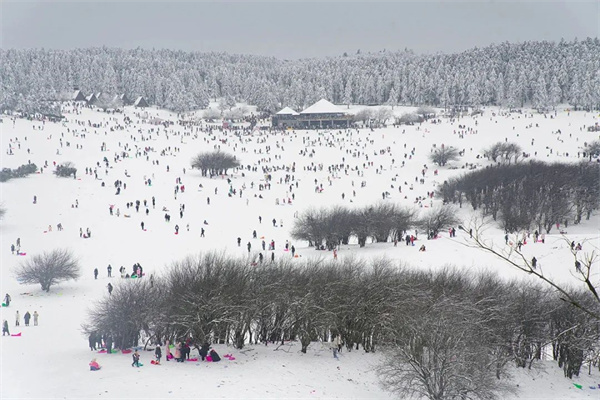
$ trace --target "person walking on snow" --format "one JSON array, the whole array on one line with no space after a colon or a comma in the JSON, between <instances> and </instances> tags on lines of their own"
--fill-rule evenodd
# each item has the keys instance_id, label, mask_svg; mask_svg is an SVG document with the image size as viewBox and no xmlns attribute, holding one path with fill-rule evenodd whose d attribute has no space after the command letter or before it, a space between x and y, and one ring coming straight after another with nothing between
<instances>
[{"instance_id":1,"label":"person walking on snow","mask_svg":"<svg viewBox=\"0 0 600 400\"><path fill-rule=\"evenodd\" d=\"M94 276L96 280L98 275L98 270L96 267L94 270Z\"/></svg>"},{"instance_id":2,"label":"person walking on snow","mask_svg":"<svg viewBox=\"0 0 600 400\"><path fill-rule=\"evenodd\" d=\"M9 337L10 335L9 328L7 320L5 320L3 321L2 332L4 337L6 333Z\"/></svg>"},{"instance_id":3,"label":"person walking on snow","mask_svg":"<svg viewBox=\"0 0 600 400\"><path fill-rule=\"evenodd\" d=\"M34 311L33 318L34 322L34 326L38 326L38 319L39 315L37 311Z\"/></svg>"},{"instance_id":4,"label":"person walking on snow","mask_svg":"<svg viewBox=\"0 0 600 400\"><path fill-rule=\"evenodd\" d=\"M20 317L19 312L17 309L15 316L16 320L15 321L15 326L20 326Z\"/></svg>"},{"instance_id":5,"label":"person walking on snow","mask_svg":"<svg viewBox=\"0 0 600 400\"><path fill-rule=\"evenodd\" d=\"M112 266L109 264L107 268L108 276L108 277L112 277L111 272L112 274Z\"/></svg>"},{"instance_id":6,"label":"person walking on snow","mask_svg":"<svg viewBox=\"0 0 600 400\"><path fill-rule=\"evenodd\" d=\"M155 356L157 365L158 364L160 364L161 356L162 358L162 352L161 347L158 343L155 350Z\"/></svg>"},{"instance_id":7,"label":"person walking on snow","mask_svg":"<svg viewBox=\"0 0 600 400\"><path fill-rule=\"evenodd\" d=\"M134 367L134 366L138 367L140 366L139 363L140 356L137 350L132 354L133 362L131 366Z\"/></svg>"},{"instance_id":8,"label":"person walking on snow","mask_svg":"<svg viewBox=\"0 0 600 400\"><path fill-rule=\"evenodd\" d=\"M29 326L29 322L31 317L31 315L28 311L24 314L24 318L25 326Z\"/></svg>"},{"instance_id":9,"label":"person walking on snow","mask_svg":"<svg viewBox=\"0 0 600 400\"><path fill-rule=\"evenodd\" d=\"M5 296L4 301L5 305L8 307L10 304L11 300L11 296L7 293Z\"/></svg>"},{"instance_id":10,"label":"person walking on snow","mask_svg":"<svg viewBox=\"0 0 600 400\"><path fill-rule=\"evenodd\" d=\"M113 287L110 282L107 286L109 295L111 295L111 294L113 290Z\"/></svg>"}]
</instances>

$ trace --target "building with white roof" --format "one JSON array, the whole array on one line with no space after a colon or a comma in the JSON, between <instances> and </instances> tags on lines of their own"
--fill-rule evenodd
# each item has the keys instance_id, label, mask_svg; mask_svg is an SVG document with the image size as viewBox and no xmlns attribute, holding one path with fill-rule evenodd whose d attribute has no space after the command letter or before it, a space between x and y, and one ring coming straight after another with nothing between
<instances>
[{"instance_id":1,"label":"building with white roof","mask_svg":"<svg viewBox=\"0 0 600 400\"><path fill-rule=\"evenodd\" d=\"M325 99L322 99L299 113L288 107L286 107L277 113L272 118L272 126L278 128L297 128L299 129L349 127L352 123L352 116L343 111L343 110Z\"/></svg>"}]
</instances>

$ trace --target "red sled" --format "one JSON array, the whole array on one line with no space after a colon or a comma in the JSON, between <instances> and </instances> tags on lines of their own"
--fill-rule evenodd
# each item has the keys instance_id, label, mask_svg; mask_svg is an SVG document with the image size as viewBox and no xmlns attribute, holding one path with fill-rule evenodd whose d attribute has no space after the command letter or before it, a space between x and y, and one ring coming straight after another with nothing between
<instances>
[{"instance_id":1,"label":"red sled","mask_svg":"<svg viewBox=\"0 0 600 400\"><path fill-rule=\"evenodd\" d=\"M132 350L128 349L126 349L122 350L123 355L124 354L127 354L132 353Z\"/></svg>"},{"instance_id":2,"label":"red sled","mask_svg":"<svg viewBox=\"0 0 600 400\"><path fill-rule=\"evenodd\" d=\"M151 360L151 364L154 365L160 365L160 363L154 360Z\"/></svg>"},{"instance_id":3,"label":"red sled","mask_svg":"<svg viewBox=\"0 0 600 400\"><path fill-rule=\"evenodd\" d=\"M21 337L21 332L20 332L16 334L11 334L11 336L16 337Z\"/></svg>"}]
</instances>

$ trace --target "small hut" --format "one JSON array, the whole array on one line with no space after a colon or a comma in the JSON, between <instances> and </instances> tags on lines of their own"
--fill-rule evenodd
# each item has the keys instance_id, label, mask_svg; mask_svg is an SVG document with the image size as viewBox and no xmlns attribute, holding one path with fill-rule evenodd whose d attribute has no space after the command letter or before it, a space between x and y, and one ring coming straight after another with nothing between
<instances>
[{"instance_id":1,"label":"small hut","mask_svg":"<svg viewBox=\"0 0 600 400\"><path fill-rule=\"evenodd\" d=\"M143 96L140 96L135 100L134 105L136 107L149 107L149 105Z\"/></svg>"},{"instance_id":2,"label":"small hut","mask_svg":"<svg viewBox=\"0 0 600 400\"><path fill-rule=\"evenodd\" d=\"M73 101L86 101L86 97L84 95L81 90L76 89L73 93L71 99Z\"/></svg>"},{"instance_id":3,"label":"small hut","mask_svg":"<svg viewBox=\"0 0 600 400\"><path fill-rule=\"evenodd\" d=\"M91 94L85 98L86 101L88 105L95 105L98 100L98 99L95 94L91 93L93 94Z\"/></svg>"}]
</instances>

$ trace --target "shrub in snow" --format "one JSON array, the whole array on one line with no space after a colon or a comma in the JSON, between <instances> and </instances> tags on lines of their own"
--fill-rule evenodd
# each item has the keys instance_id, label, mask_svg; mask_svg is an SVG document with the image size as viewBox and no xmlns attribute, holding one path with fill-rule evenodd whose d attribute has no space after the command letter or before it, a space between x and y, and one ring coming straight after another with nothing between
<instances>
[{"instance_id":1,"label":"shrub in snow","mask_svg":"<svg viewBox=\"0 0 600 400\"><path fill-rule=\"evenodd\" d=\"M203 118L208 121L213 121L221 118L221 114L218 110L212 109L208 109L203 112Z\"/></svg>"},{"instance_id":2,"label":"shrub in snow","mask_svg":"<svg viewBox=\"0 0 600 400\"><path fill-rule=\"evenodd\" d=\"M63 249L58 249L52 251L41 253L43 254L33 256L20 264L15 270L15 275L21 284L28 284L39 283L44 291L48 292L51 286L59 282L73 279L75 280L80 277L80 267L78 262L70 251Z\"/></svg>"},{"instance_id":3,"label":"shrub in snow","mask_svg":"<svg viewBox=\"0 0 600 400\"><path fill-rule=\"evenodd\" d=\"M59 177L69 177L73 176L73 178L76 178L76 174L77 170L72 163L68 162L65 162L65 163L57 165L56 169L54 172L55 175Z\"/></svg>"},{"instance_id":4,"label":"shrub in snow","mask_svg":"<svg viewBox=\"0 0 600 400\"><path fill-rule=\"evenodd\" d=\"M419 115L415 113L404 113L398 120L398 124L412 125L416 123L423 122L424 118Z\"/></svg>"},{"instance_id":5,"label":"shrub in snow","mask_svg":"<svg viewBox=\"0 0 600 400\"><path fill-rule=\"evenodd\" d=\"M30 174L37 172L37 167L34 163L30 163L26 164L20 166L16 169L3 168L0 172L0 182L5 182L11 179L16 178L20 178L25 177Z\"/></svg>"},{"instance_id":6,"label":"shrub in snow","mask_svg":"<svg viewBox=\"0 0 600 400\"><path fill-rule=\"evenodd\" d=\"M417 109L415 113L421 116L426 119L431 117L435 117L436 113L435 109L432 107L426 106L422 106Z\"/></svg>"},{"instance_id":7,"label":"shrub in snow","mask_svg":"<svg viewBox=\"0 0 600 400\"><path fill-rule=\"evenodd\" d=\"M600 157L600 141L597 140L587 144L587 146L585 146L585 150L588 156L590 161L595 157Z\"/></svg>"}]
</instances>

